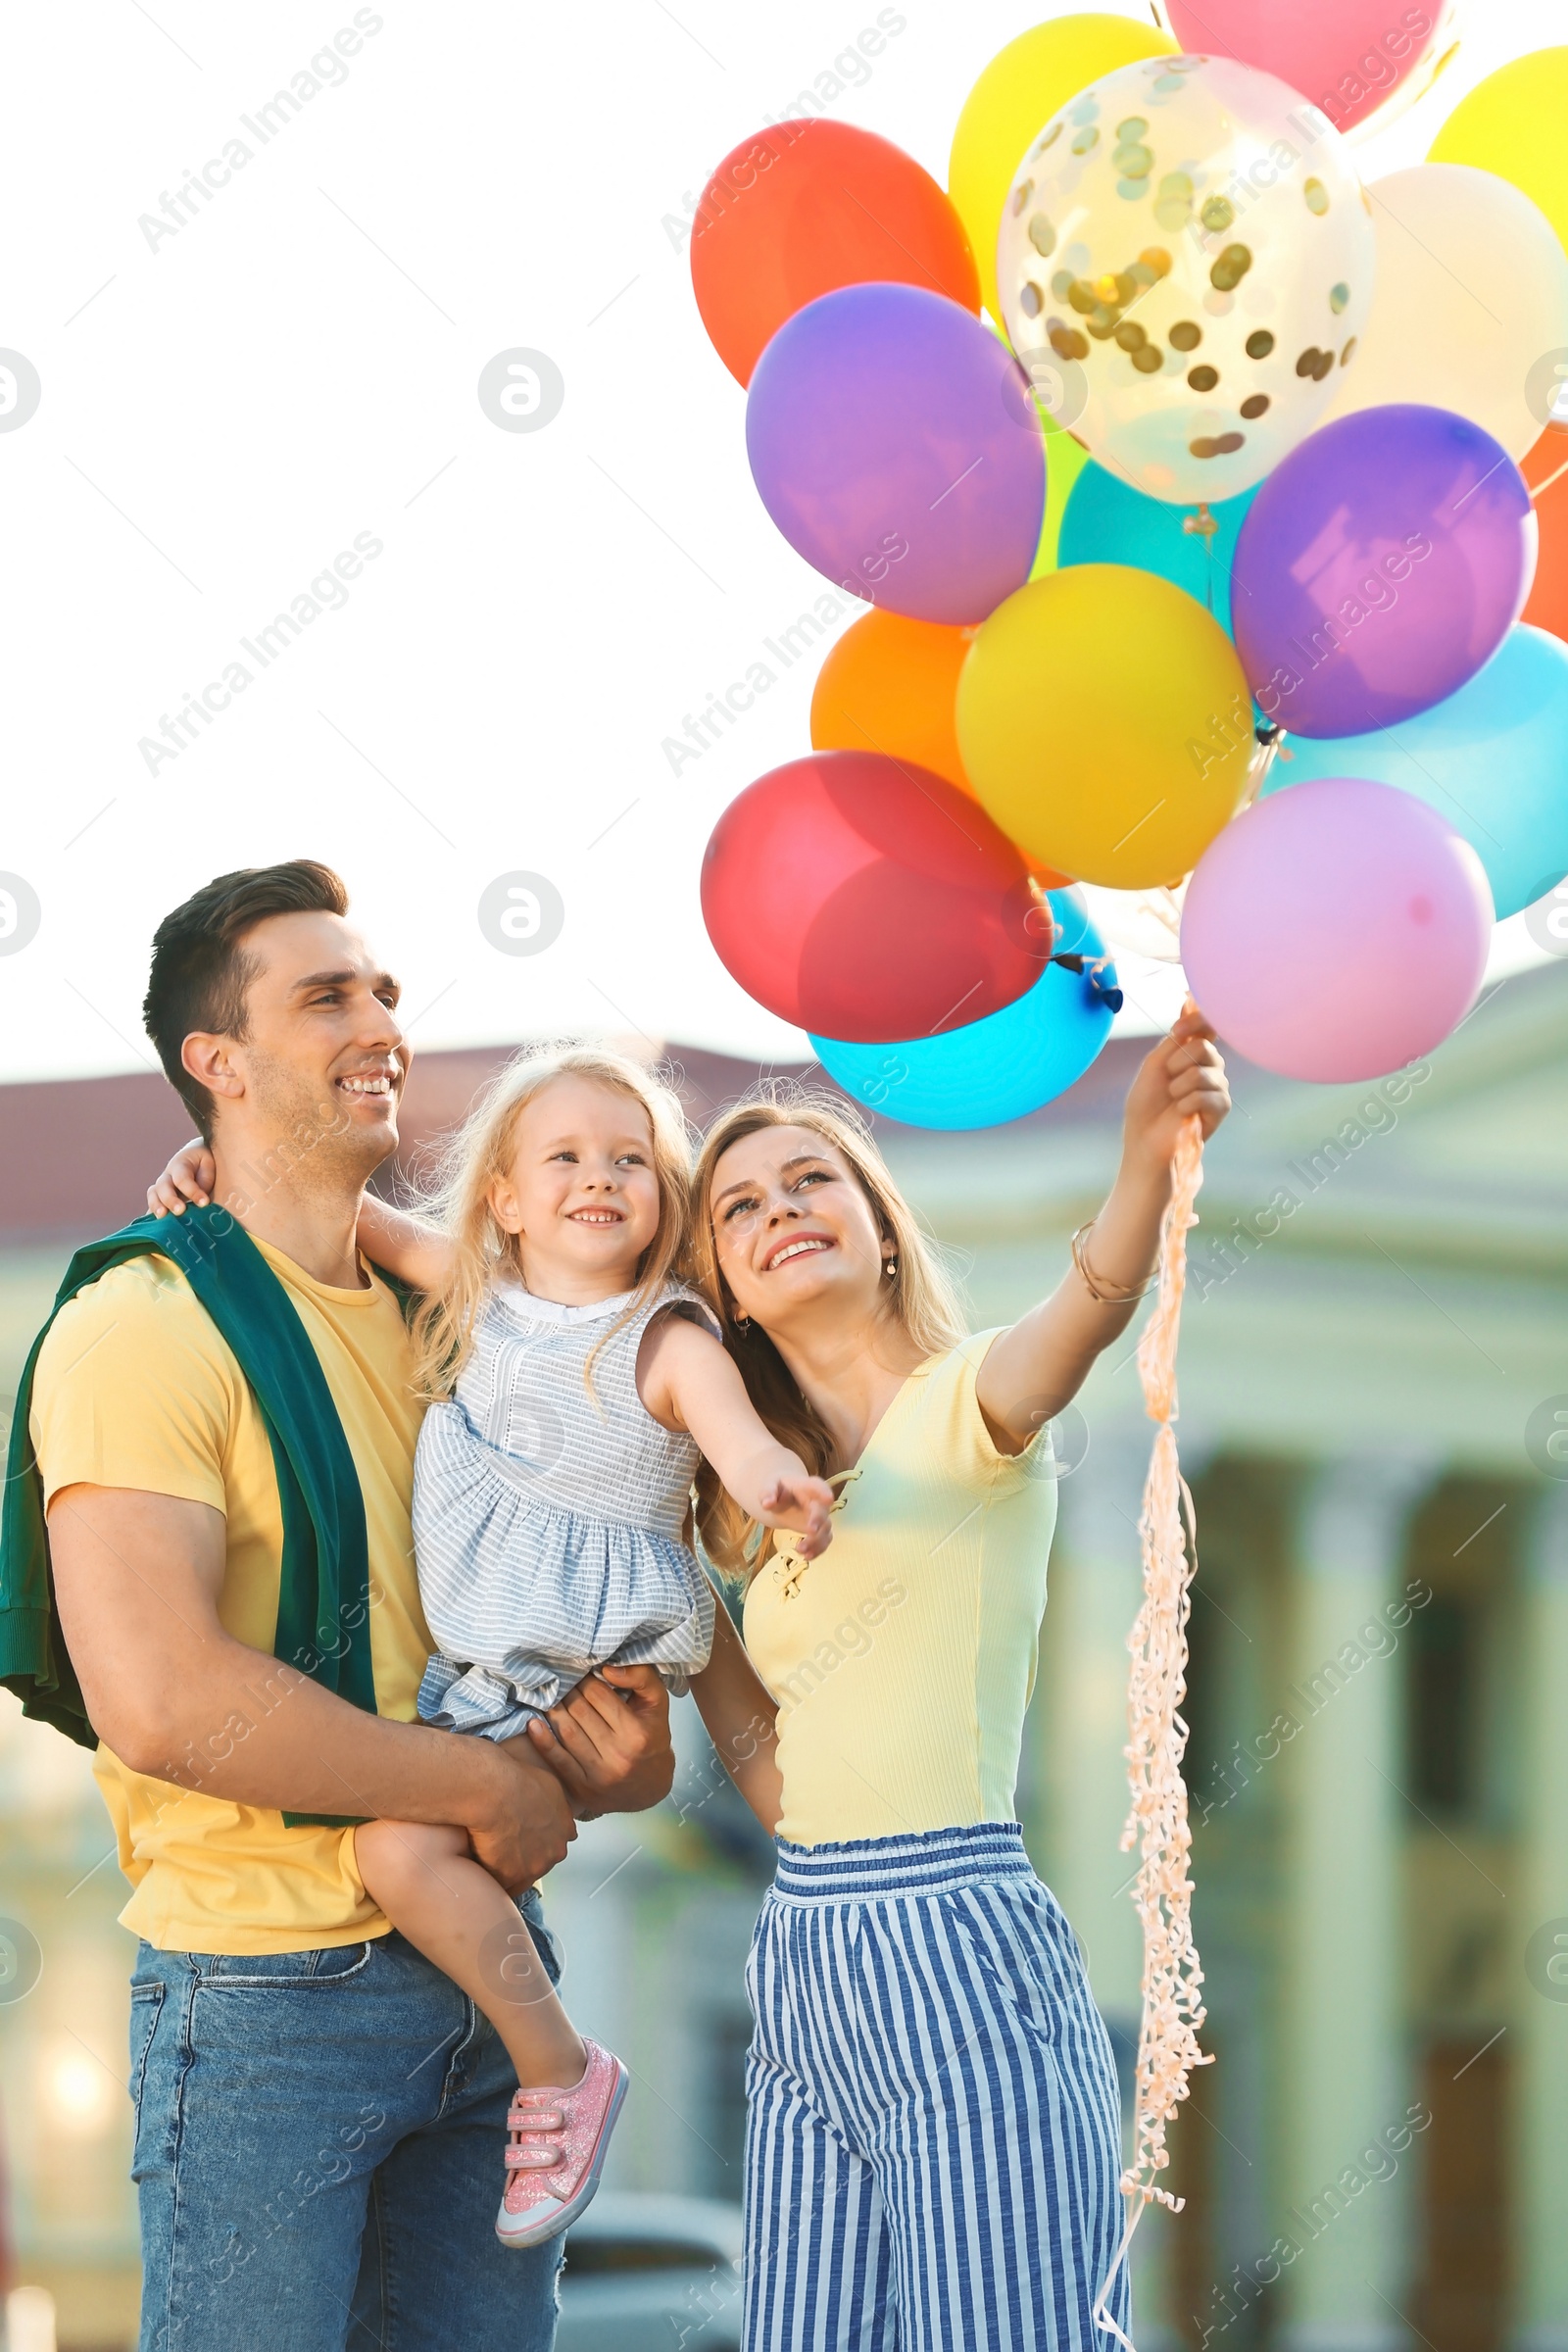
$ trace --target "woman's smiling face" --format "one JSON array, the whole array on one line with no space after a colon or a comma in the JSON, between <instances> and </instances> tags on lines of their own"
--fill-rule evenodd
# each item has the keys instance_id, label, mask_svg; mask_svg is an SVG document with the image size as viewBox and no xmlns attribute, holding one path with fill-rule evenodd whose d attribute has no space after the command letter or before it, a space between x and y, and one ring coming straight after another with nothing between
<instances>
[{"instance_id":1,"label":"woman's smiling face","mask_svg":"<svg viewBox=\"0 0 1568 2352\"><path fill-rule=\"evenodd\" d=\"M772 1124L736 1141L714 1166L709 1202L718 1269L733 1298L736 1312L771 1332L827 1301L847 1318L859 1319L876 1310L884 1285L884 1266L893 1247L881 1234L876 1212L852 1168L830 1143L808 1127Z\"/></svg>"}]
</instances>

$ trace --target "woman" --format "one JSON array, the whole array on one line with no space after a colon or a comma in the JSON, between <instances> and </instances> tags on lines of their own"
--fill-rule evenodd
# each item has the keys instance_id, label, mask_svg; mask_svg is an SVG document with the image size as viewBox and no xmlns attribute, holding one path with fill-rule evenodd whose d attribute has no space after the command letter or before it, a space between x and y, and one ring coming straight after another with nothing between
<instances>
[{"instance_id":1,"label":"woman","mask_svg":"<svg viewBox=\"0 0 1568 2352\"><path fill-rule=\"evenodd\" d=\"M1086 2351L1101 2341L1091 2314L1120 2238L1118 2097L1110 2049L1064 1915L1029 1867L1012 1805L1023 1717L1033 1682L1055 1495L1045 1426L1076 1394L1096 1356L1123 1331L1153 1265L1180 1122L1195 1111L1210 1135L1230 1104L1209 1028L1190 1012L1142 1064L1127 1099L1122 1165L1104 1207L1074 1241L1072 1272L1014 1327L964 1337L949 1286L868 1137L830 1100L752 1101L718 1118L700 1156L696 1195L701 1271L761 1419L841 1492L831 1551L808 1564L791 1536L761 1537L715 1486L700 1487L703 1540L717 1563L748 1572L744 1651L721 1611L712 1661L693 1686L717 1750L778 1846L778 1871L758 1926L749 1978L757 2024L748 2076L746 2352ZM1108 2306L1124 2330L1129 2323L1124 2273Z\"/></svg>"}]
</instances>

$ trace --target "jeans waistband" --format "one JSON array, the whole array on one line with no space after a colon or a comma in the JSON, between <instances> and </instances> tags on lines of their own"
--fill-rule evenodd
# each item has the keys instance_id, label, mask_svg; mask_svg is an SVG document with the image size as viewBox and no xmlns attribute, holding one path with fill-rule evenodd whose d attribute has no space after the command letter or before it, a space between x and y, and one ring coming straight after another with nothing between
<instances>
[{"instance_id":1,"label":"jeans waistband","mask_svg":"<svg viewBox=\"0 0 1568 2352\"><path fill-rule=\"evenodd\" d=\"M944 1893L968 1885L1004 1879L1030 1878L1034 1875L1017 1822L998 1822L806 1847L779 1838L773 1895L790 1902L841 1901L897 1895Z\"/></svg>"}]
</instances>

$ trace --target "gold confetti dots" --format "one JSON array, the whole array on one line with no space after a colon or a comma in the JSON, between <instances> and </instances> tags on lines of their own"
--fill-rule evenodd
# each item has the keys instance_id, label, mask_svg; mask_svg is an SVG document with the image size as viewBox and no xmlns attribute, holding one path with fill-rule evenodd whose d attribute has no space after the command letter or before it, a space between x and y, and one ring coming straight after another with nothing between
<instances>
[{"instance_id":1,"label":"gold confetti dots","mask_svg":"<svg viewBox=\"0 0 1568 2352\"><path fill-rule=\"evenodd\" d=\"M1149 341L1145 328L1135 320L1124 320L1114 329L1114 338L1120 348L1128 353L1136 353Z\"/></svg>"},{"instance_id":2,"label":"gold confetti dots","mask_svg":"<svg viewBox=\"0 0 1568 2352\"><path fill-rule=\"evenodd\" d=\"M1071 142L1071 152L1080 156L1088 154L1098 143L1100 134L1098 129L1093 123L1087 123L1076 130Z\"/></svg>"},{"instance_id":3,"label":"gold confetti dots","mask_svg":"<svg viewBox=\"0 0 1568 2352\"><path fill-rule=\"evenodd\" d=\"M1105 272L1092 282L1095 294L1102 302L1109 303L1119 299L1120 289L1118 278L1115 272Z\"/></svg>"},{"instance_id":4,"label":"gold confetti dots","mask_svg":"<svg viewBox=\"0 0 1568 2352\"><path fill-rule=\"evenodd\" d=\"M1315 177L1308 177L1303 186L1303 197L1309 211L1316 217L1322 217L1328 212L1330 204L1328 192L1321 181Z\"/></svg>"},{"instance_id":5,"label":"gold confetti dots","mask_svg":"<svg viewBox=\"0 0 1568 2352\"><path fill-rule=\"evenodd\" d=\"M1053 276L1051 283L1053 295L1059 301L1064 301L1069 298L1071 287L1075 281L1072 271L1059 269Z\"/></svg>"},{"instance_id":6,"label":"gold confetti dots","mask_svg":"<svg viewBox=\"0 0 1568 2352\"><path fill-rule=\"evenodd\" d=\"M1169 341L1174 349L1184 353L1196 349L1201 341L1201 328L1196 321L1184 320L1176 322L1169 330Z\"/></svg>"},{"instance_id":7,"label":"gold confetti dots","mask_svg":"<svg viewBox=\"0 0 1568 2352\"><path fill-rule=\"evenodd\" d=\"M1089 346L1085 337L1076 330L1059 321L1053 320L1048 328L1048 339L1057 356L1065 360L1081 361L1088 356Z\"/></svg>"},{"instance_id":8,"label":"gold confetti dots","mask_svg":"<svg viewBox=\"0 0 1568 2352\"><path fill-rule=\"evenodd\" d=\"M1150 374L1159 371L1163 364L1163 355L1157 346L1147 343L1132 353L1132 365L1139 372Z\"/></svg>"},{"instance_id":9,"label":"gold confetti dots","mask_svg":"<svg viewBox=\"0 0 1568 2352\"><path fill-rule=\"evenodd\" d=\"M1245 436L1239 432L1227 432L1216 436L1196 438L1189 443L1190 454L1200 461L1234 453L1245 445Z\"/></svg>"},{"instance_id":10,"label":"gold confetti dots","mask_svg":"<svg viewBox=\"0 0 1568 2352\"><path fill-rule=\"evenodd\" d=\"M1127 178L1137 180L1146 179L1152 169L1153 157L1152 150L1144 144L1135 141L1120 143L1113 152L1112 160L1117 170Z\"/></svg>"},{"instance_id":11,"label":"gold confetti dots","mask_svg":"<svg viewBox=\"0 0 1568 2352\"><path fill-rule=\"evenodd\" d=\"M1012 217L1016 219L1025 211L1032 197L1034 184L1032 180L1027 180L1013 190L1011 202Z\"/></svg>"},{"instance_id":12,"label":"gold confetti dots","mask_svg":"<svg viewBox=\"0 0 1568 2352\"><path fill-rule=\"evenodd\" d=\"M1034 160L1045 154L1060 135L1064 127L1063 122L1059 120L1053 123L1038 143L1034 153Z\"/></svg>"},{"instance_id":13,"label":"gold confetti dots","mask_svg":"<svg viewBox=\"0 0 1568 2352\"><path fill-rule=\"evenodd\" d=\"M1149 127L1147 120L1133 115L1121 122L1116 127L1116 134L1119 141L1128 142L1141 140Z\"/></svg>"},{"instance_id":14,"label":"gold confetti dots","mask_svg":"<svg viewBox=\"0 0 1568 2352\"><path fill-rule=\"evenodd\" d=\"M1194 191L1190 175L1181 172L1164 174L1158 185L1154 207L1154 217L1157 224L1168 231L1178 231L1185 227L1191 216Z\"/></svg>"},{"instance_id":15,"label":"gold confetti dots","mask_svg":"<svg viewBox=\"0 0 1568 2352\"><path fill-rule=\"evenodd\" d=\"M1019 307L1025 317L1032 319L1040 316L1044 306L1040 287L1031 281L1025 281L1019 291Z\"/></svg>"},{"instance_id":16,"label":"gold confetti dots","mask_svg":"<svg viewBox=\"0 0 1568 2352\"><path fill-rule=\"evenodd\" d=\"M1037 212L1029 219L1027 232L1031 243L1042 257L1049 257L1054 251L1057 241L1054 227L1044 213Z\"/></svg>"},{"instance_id":17,"label":"gold confetti dots","mask_svg":"<svg viewBox=\"0 0 1568 2352\"><path fill-rule=\"evenodd\" d=\"M1296 366L1296 372L1299 377L1322 381L1335 365L1335 356L1332 350L1324 351L1309 345L1298 357Z\"/></svg>"},{"instance_id":18,"label":"gold confetti dots","mask_svg":"<svg viewBox=\"0 0 1568 2352\"><path fill-rule=\"evenodd\" d=\"M1073 280L1068 290L1067 299L1072 309L1085 317L1096 310L1099 304L1099 299L1093 286L1086 279L1078 278Z\"/></svg>"},{"instance_id":19,"label":"gold confetti dots","mask_svg":"<svg viewBox=\"0 0 1568 2352\"><path fill-rule=\"evenodd\" d=\"M1342 281L1338 283L1331 289L1329 298L1332 311L1337 315L1343 314L1350 298L1349 286Z\"/></svg>"},{"instance_id":20,"label":"gold confetti dots","mask_svg":"<svg viewBox=\"0 0 1568 2352\"><path fill-rule=\"evenodd\" d=\"M1347 342L1342 351L1340 358L1341 367L1348 366L1356 348L1357 338L1352 336Z\"/></svg>"},{"instance_id":21,"label":"gold confetti dots","mask_svg":"<svg viewBox=\"0 0 1568 2352\"><path fill-rule=\"evenodd\" d=\"M1273 351L1275 340L1274 335L1268 329L1258 329L1248 337L1245 348L1249 357L1257 360L1267 357Z\"/></svg>"},{"instance_id":22,"label":"gold confetti dots","mask_svg":"<svg viewBox=\"0 0 1568 2352\"><path fill-rule=\"evenodd\" d=\"M1194 368L1189 372L1187 380L1190 386L1196 391L1207 393L1216 386L1219 380L1218 370L1211 366L1204 364Z\"/></svg>"},{"instance_id":23,"label":"gold confetti dots","mask_svg":"<svg viewBox=\"0 0 1568 2352\"><path fill-rule=\"evenodd\" d=\"M1164 277L1170 270L1172 266L1171 255L1163 247L1151 247L1143 250L1139 258L1141 265L1151 270L1156 280Z\"/></svg>"},{"instance_id":24,"label":"gold confetti dots","mask_svg":"<svg viewBox=\"0 0 1568 2352\"><path fill-rule=\"evenodd\" d=\"M1087 332L1098 341L1108 340L1113 333L1119 320L1119 312L1112 308L1101 305L1086 319Z\"/></svg>"},{"instance_id":25,"label":"gold confetti dots","mask_svg":"<svg viewBox=\"0 0 1568 2352\"><path fill-rule=\"evenodd\" d=\"M1268 411L1270 404L1269 396L1261 394L1252 394L1241 403L1240 416L1250 420L1259 417Z\"/></svg>"},{"instance_id":26,"label":"gold confetti dots","mask_svg":"<svg viewBox=\"0 0 1568 2352\"><path fill-rule=\"evenodd\" d=\"M1250 248L1243 244L1235 243L1225 248L1213 264L1209 272L1211 284L1220 292L1231 293L1250 269L1253 258Z\"/></svg>"},{"instance_id":27,"label":"gold confetti dots","mask_svg":"<svg viewBox=\"0 0 1568 2352\"><path fill-rule=\"evenodd\" d=\"M1211 196L1203 203L1200 217L1204 229L1212 233L1219 233L1230 227L1235 220L1234 206L1224 196Z\"/></svg>"}]
</instances>

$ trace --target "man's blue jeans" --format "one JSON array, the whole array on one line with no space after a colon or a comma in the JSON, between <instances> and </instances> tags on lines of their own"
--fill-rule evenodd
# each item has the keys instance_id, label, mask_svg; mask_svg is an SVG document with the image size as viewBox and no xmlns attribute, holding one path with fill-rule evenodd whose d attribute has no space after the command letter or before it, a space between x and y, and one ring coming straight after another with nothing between
<instances>
[{"instance_id":1,"label":"man's blue jeans","mask_svg":"<svg viewBox=\"0 0 1568 2352\"><path fill-rule=\"evenodd\" d=\"M425 2352L460 2344L466 2352L549 2352L555 2338L560 2239L531 2250L505 2250L493 2232L504 2177L505 2119L516 2080L494 2029L444 1976L396 1935L339 1948L255 1958L165 1952L143 1943L133 1978L130 2057L144 2275L140 2352ZM552 1978L560 1970L534 1894L521 1906Z\"/></svg>"}]
</instances>

